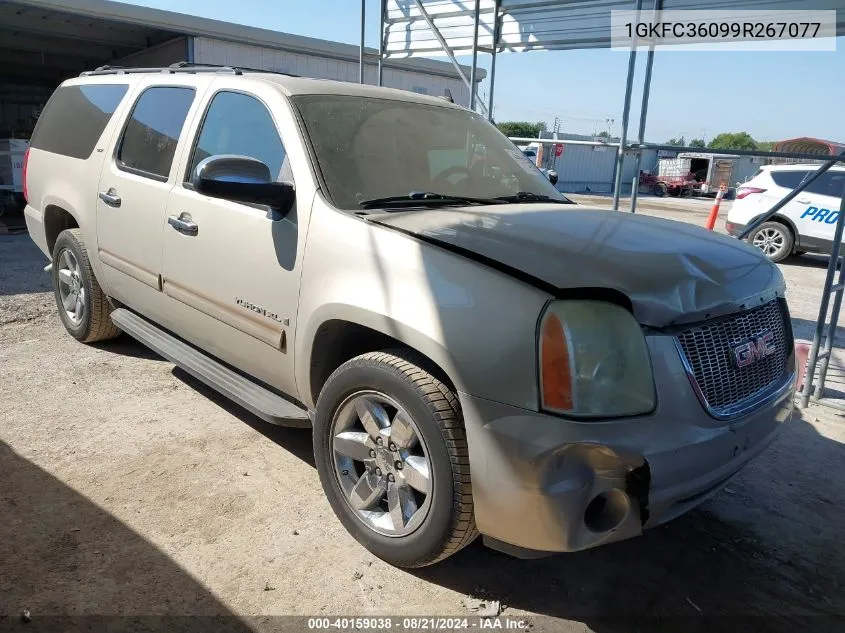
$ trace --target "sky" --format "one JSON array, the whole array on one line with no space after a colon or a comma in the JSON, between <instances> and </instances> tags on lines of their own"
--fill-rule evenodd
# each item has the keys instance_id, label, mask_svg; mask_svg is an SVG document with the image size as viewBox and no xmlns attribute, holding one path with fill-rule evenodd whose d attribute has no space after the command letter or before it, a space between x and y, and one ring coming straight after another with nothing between
<instances>
[{"instance_id":1,"label":"sky","mask_svg":"<svg viewBox=\"0 0 845 633\"><path fill-rule=\"evenodd\" d=\"M777 140L805 136L845 142L845 38L839 37L836 52L657 52L655 58L645 140L658 143L679 136L709 140L719 133L745 131L758 140ZM620 132L628 57L627 52L605 49L499 54L497 61L494 114L497 121L514 120L545 121L550 129L556 116L562 120L562 131L585 134L606 130L617 136ZM360 0L133 0L131 3L356 45L359 40ZM379 0L367 0L367 46L377 47ZM641 92L634 89L629 136L636 135ZM636 86L641 86L645 53L638 55ZM490 55L479 54L479 65L489 69ZM479 91L486 96L488 88L486 80ZM458 58L463 63L469 63L469 58Z\"/></svg>"}]
</instances>

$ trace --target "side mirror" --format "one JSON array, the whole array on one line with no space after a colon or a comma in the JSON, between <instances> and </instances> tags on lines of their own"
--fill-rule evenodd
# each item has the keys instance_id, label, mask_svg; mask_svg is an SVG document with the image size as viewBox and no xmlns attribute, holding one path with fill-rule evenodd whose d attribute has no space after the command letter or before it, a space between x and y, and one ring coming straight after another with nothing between
<instances>
[{"instance_id":1,"label":"side mirror","mask_svg":"<svg viewBox=\"0 0 845 633\"><path fill-rule=\"evenodd\" d=\"M288 213L292 207L295 199L295 190L292 183L274 181L267 165L257 159L236 155L215 155L202 160L197 166L192 178L192 184L197 192L213 197L239 202L266 205L281 213L282 217Z\"/></svg>"},{"instance_id":2,"label":"side mirror","mask_svg":"<svg viewBox=\"0 0 845 633\"><path fill-rule=\"evenodd\" d=\"M549 170L548 173L548 178L550 182L552 185L556 185L558 181L558 176L557 172L553 170Z\"/></svg>"}]
</instances>

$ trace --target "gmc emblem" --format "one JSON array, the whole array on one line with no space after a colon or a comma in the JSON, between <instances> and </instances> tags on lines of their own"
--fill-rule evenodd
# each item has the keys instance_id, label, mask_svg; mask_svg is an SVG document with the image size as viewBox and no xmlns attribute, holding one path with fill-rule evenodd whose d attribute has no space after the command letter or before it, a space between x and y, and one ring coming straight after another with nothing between
<instances>
[{"instance_id":1,"label":"gmc emblem","mask_svg":"<svg viewBox=\"0 0 845 633\"><path fill-rule=\"evenodd\" d=\"M774 341L774 335L770 332L763 332L742 343L734 343L730 350L732 359L737 368L744 368L762 359L775 353L776 349Z\"/></svg>"}]
</instances>

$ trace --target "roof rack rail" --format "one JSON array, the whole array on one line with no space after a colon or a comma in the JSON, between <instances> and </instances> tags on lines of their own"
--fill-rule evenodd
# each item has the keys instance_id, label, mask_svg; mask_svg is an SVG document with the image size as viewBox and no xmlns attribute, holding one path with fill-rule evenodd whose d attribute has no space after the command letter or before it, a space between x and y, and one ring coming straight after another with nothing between
<instances>
[{"instance_id":1,"label":"roof rack rail","mask_svg":"<svg viewBox=\"0 0 845 633\"><path fill-rule=\"evenodd\" d=\"M243 72L249 72L275 74L293 77L300 77L300 75L280 71L237 65L221 65L181 61L173 64L168 68L175 68L179 69L184 68L200 67L215 68L232 69Z\"/></svg>"},{"instance_id":2,"label":"roof rack rail","mask_svg":"<svg viewBox=\"0 0 845 633\"><path fill-rule=\"evenodd\" d=\"M165 67L136 68L106 65L98 67L93 70L80 73L81 77L117 74L138 74L161 73L168 74L185 73L189 74L196 73L229 73L241 76L244 72L253 72L284 75L294 77L299 77L297 75L269 70L237 66L206 64L202 64L184 61L180 61Z\"/></svg>"},{"instance_id":3,"label":"roof rack rail","mask_svg":"<svg viewBox=\"0 0 845 633\"><path fill-rule=\"evenodd\" d=\"M80 73L81 77L117 74L144 74L157 73L170 74L183 73L226 72L238 75L243 74L241 70L237 68L229 66L219 66L195 65L183 67L179 66L159 67L137 68L110 66L107 65L98 67L94 70Z\"/></svg>"}]
</instances>

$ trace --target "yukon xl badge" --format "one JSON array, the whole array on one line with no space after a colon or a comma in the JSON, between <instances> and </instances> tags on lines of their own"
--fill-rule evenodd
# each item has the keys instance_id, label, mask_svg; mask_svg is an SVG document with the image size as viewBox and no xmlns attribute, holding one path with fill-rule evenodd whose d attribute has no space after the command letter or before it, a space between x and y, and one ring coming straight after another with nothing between
<instances>
[{"instance_id":1,"label":"yukon xl badge","mask_svg":"<svg viewBox=\"0 0 845 633\"><path fill-rule=\"evenodd\" d=\"M283 323L283 319L281 318L275 313L241 298L237 297L235 299L237 305L247 309L255 313L269 318L279 323Z\"/></svg>"},{"instance_id":2,"label":"yukon xl badge","mask_svg":"<svg viewBox=\"0 0 845 633\"><path fill-rule=\"evenodd\" d=\"M737 342L733 343L730 349L732 359L737 368L742 368L749 366L762 359L775 353L776 349L774 339L774 335L770 332L762 332L752 337L751 339L741 343Z\"/></svg>"}]
</instances>

